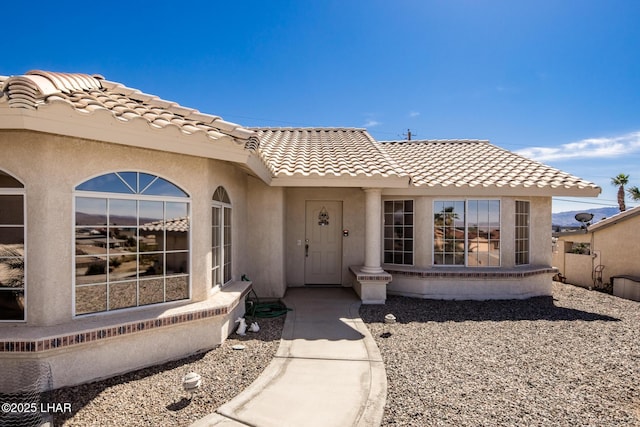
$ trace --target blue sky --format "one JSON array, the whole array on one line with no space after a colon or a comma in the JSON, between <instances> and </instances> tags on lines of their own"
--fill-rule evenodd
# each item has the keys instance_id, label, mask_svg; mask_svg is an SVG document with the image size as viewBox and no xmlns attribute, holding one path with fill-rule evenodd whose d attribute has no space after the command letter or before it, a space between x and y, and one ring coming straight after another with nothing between
<instances>
[{"instance_id":1,"label":"blue sky","mask_svg":"<svg viewBox=\"0 0 640 427\"><path fill-rule=\"evenodd\" d=\"M11 2L3 6L3 31L5 35L0 62L0 75L16 75L32 69L102 74L107 79L248 126L327 126L366 127L377 140L403 139L409 128L416 139L484 139L597 183L604 190L600 198L554 200L554 211L618 205L610 178L622 172L630 175L631 186L640 183L640 1L529 1L381 0L197 2L149 1L90 3L74 1ZM627 198L628 206L638 206Z\"/></svg>"}]
</instances>

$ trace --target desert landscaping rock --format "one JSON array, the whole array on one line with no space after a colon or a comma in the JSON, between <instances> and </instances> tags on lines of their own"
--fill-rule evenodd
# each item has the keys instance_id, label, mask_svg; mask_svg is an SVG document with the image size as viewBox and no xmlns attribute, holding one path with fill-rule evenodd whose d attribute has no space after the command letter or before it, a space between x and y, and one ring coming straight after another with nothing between
<instances>
[{"instance_id":1,"label":"desert landscaping rock","mask_svg":"<svg viewBox=\"0 0 640 427\"><path fill-rule=\"evenodd\" d=\"M564 284L553 283L553 296L519 301L438 301L389 296L386 305L363 305L359 311L377 342L384 360L388 382L387 399L382 426L640 426L640 303ZM73 416L55 418L55 424L73 426L100 425L168 425L185 426L210 413L245 389L269 364L279 345L284 322L282 318L260 320L260 333L240 337L234 334L220 347L203 354L103 381L55 391L53 402L73 402ZM202 385L191 401L180 381L189 371L202 375ZM391 313L397 318L394 324L385 323L385 316ZM233 350L234 345L245 345L244 351Z\"/></svg>"},{"instance_id":2,"label":"desert landscaping rock","mask_svg":"<svg viewBox=\"0 0 640 427\"><path fill-rule=\"evenodd\" d=\"M375 338L384 359L388 380L388 393L383 422L384 426L483 426L504 425L527 426L640 426L640 303L564 284L554 283L553 298L537 298L521 301L444 301L422 300L390 296L385 306L362 306L360 313ZM384 316L392 312L398 320L394 325L384 324Z\"/></svg>"},{"instance_id":3,"label":"desert landscaping rock","mask_svg":"<svg viewBox=\"0 0 640 427\"><path fill-rule=\"evenodd\" d=\"M218 407L238 394L253 382L271 361L279 345L285 317L258 320L261 330L257 333L248 332L246 336L231 335L224 344L213 350L184 359L144 369L102 381L56 390L51 397L52 402L72 402L72 414L58 414L54 419L55 426L185 426L215 411ZM190 401L190 394L183 389L182 378L190 372L195 372L202 376L202 385ZM236 345L246 346L242 351L233 350Z\"/></svg>"}]
</instances>

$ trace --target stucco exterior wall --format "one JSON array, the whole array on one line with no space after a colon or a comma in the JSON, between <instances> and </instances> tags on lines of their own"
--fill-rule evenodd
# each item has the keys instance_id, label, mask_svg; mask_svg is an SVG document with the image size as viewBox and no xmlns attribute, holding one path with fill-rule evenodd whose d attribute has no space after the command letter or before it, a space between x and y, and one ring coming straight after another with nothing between
<instances>
[{"instance_id":1,"label":"stucco exterior wall","mask_svg":"<svg viewBox=\"0 0 640 427\"><path fill-rule=\"evenodd\" d=\"M564 275L565 269L565 242L559 240L554 247L552 254L552 265L557 268L560 274Z\"/></svg>"},{"instance_id":2,"label":"stucco exterior wall","mask_svg":"<svg viewBox=\"0 0 640 427\"><path fill-rule=\"evenodd\" d=\"M221 291L212 287L211 270L211 206L213 193L218 186L223 186L232 201L232 278L238 281L247 268L247 173L227 162L27 131L2 131L0 135L0 152L11 154L0 157L0 168L24 183L26 198L26 322L5 322L1 336L5 350L0 353L0 359L16 362L28 359L41 359L51 366L54 387L77 384L182 357L214 347L224 341L234 328L233 319L244 315L244 297L250 285L237 283L226 287ZM138 171L160 176L180 187L190 196L190 281L191 299L73 318L73 287L75 246L74 219L74 190L77 185L93 177L116 171ZM169 325L129 333L130 323L123 335L99 337L95 342L86 337L114 326L119 332L127 320L137 326L150 322L154 325L170 313L177 313ZM55 348L39 348L48 337L63 335L65 339L56 340Z\"/></svg>"},{"instance_id":3,"label":"stucco exterior wall","mask_svg":"<svg viewBox=\"0 0 640 427\"><path fill-rule=\"evenodd\" d=\"M576 285L587 288L593 286L593 278L592 274L593 268L593 259L591 255L568 253L564 253L565 258L564 275L566 278L567 283Z\"/></svg>"},{"instance_id":4,"label":"stucco exterior wall","mask_svg":"<svg viewBox=\"0 0 640 427\"><path fill-rule=\"evenodd\" d=\"M245 262L244 269L254 284L254 289L259 297L274 298L283 297L286 290L285 260L285 190L281 187L269 187L261 181L255 178L248 178L248 202L246 212L247 218L247 226L245 234L247 254L242 255Z\"/></svg>"},{"instance_id":5,"label":"stucco exterior wall","mask_svg":"<svg viewBox=\"0 0 640 427\"><path fill-rule=\"evenodd\" d=\"M640 276L640 216L633 216L614 224L591 230L587 233L581 232L568 235L560 236L556 245L557 253L553 254L555 263L569 283L585 287L593 286L593 271L599 265L603 265L602 279L603 283L611 283L611 277L621 275ZM576 243L590 243L591 255L582 255L570 253L571 242Z\"/></svg>"},{"instance_id":6,"label":"stucco exterior wall","mask_svg":"<svg viewBox=\"0 0 640 427\"><path fill-rule=\"evenodd\" d=\"M618 223L599 229L594 230L592 247L593 251L597 256L595 260L595 265L604 265L603 276L603 283L610 283L611 276L621 275L640 276L640 216L636 215Z\"/></svg>"},{"instance_id":7,"label":"stucco exterior wall","mask_svg":"<svg viewBox=\"0 0 640 427\"><path fill-rule=\"evenodd\" d=\"M552 197L532 197L530 198L516 198L519 200L529 200L531 204L530 245L530 263L534 265L539 265L550 266L552 263Z\"/></svg>"},{"instance_id":8,"label":"stucco exterior wall","mask_svg":"<svg viewBox=\"0 0 640 427\"><path fill-rule=\"evenodd\" d=\"M213 192L218 185L223 185L231 197L233 209L233 278L239 280L240 272L246 271L246 233L247 189L246 174L231 164L207 159L26 131L0 132L0 149L12 155L0 157L0 167L25 183L27 214L26 218L27 238L26 247L27 276L26 297L27 325L52 325L70 321L72 317L73 295L72 285L74 254L73 213L74 188L79 184L97 175L123 170L147 172L164 178L179 186L189 194L191 203L191 289L192 301L202 301L211 293L211 203Z\"/></svg>"},{"instance_id":9,"label":"stucco exterior wall","mask_svg":"<svg viewBox=\"0 0 640 427\"><path fill-rule=\"evenodd\" d=\"M343 212L342 225L343 229L349 230L349 236L343 238L342 253L342 286L350 286L352 282L352 277L348 269L350 265L361 265L364 261L364 255L365 195L363 189L339 188L288 188L285 190L286 200L286 282L288 286L304 286L304 270L305 256L304 252L305 232L305 201L310 200L321 200L342 201L342 208Z\"/></svg>"},{"instance_id":10,"label":"stucco exterior wall","mask_svg":"<svg viewBox=\"0 0 640 427\"><path fill-rule=\"evenodd\" d=\"M593 258L589 255L577 254L571 253L574 243L590 243L591 236L583 232L579 233L573 233L559 237L552 251L552 265L557 268L560 274L565 277L567 282L584 287L590 287L593 283L591 273L593 269Z\"/></svg>"}]
</instances>

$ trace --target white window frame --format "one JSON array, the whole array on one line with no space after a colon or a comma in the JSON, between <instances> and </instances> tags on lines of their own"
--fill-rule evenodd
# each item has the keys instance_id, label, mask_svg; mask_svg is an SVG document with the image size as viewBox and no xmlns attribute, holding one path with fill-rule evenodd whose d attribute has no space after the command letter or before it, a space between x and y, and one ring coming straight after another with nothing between
<instances>
[{"instance_id":1,"label":"white window frame","mask_svg":"<svg viewBox=\"0 0 640 427\"><path fill-rule=\"evenodd\" d=\"M233 260L232 253L233 247L232 228L233 220L229 226L225 221L225 212L228 211L229 218L232 219L233 210L231 202L226 202L212 199L211 208L212 206L212 220L211 218L212 234L211 248L212 250L212 269L211 267L212 290L215 291L225 287L233 281L232 272L232 266ZM214 243L213 232L213 214L214 216L213 208L217 209L218 219L218 231L219 241ZM230 197L224 186L218 186L214 192L214 198L221 188L226 196L230 201ZM214 251L219 249L219 262L214 264ZM225 228L229 228L230 243L225 240ZM229 262L225 263L225 256L229 256ZM224 281L226 275L229 279Z\"/></svg>"},{"instance_id":2,"label":"white window frame","mask_svg":"<svg viewBox=\"0 0 640 427\"><path fill-rule=\"evenodd\" d=\"M514 230L514 264L517 266L522 266L531 265L531 202L527 200L515 200L515 210L514 215L515 219ZM526 203L528 207L527 214L527 222L526 227L528 231L526 239L522 239L518 239L518 235L517 230L520 228L525 228L518 225L518 216L519 214L517 210L518 203ZM526 240L526 249L524 253L526 253L527 261L526 263L518 263L518 241L520 240L522 241Z\"/></svg>"},{"instance_id":3,"label":"white window frame","mask_svg":"<svg viewBox=\"0 0 640 427\"><path fill-rule=\"evenodd\" d=\"M502 225L503 215L502 213L503 203L501 198L475 198L443 197L432 200L432 211L430 220L432 229L431 240L431 250L432 254L431 265L438 268L498 268L502 266L502 241L503 223ZM469 201L499 201L499 226L500 230L499 249L499 259L498 265L476 266L468 266L469 235L468 230L469 225L468 206ZM465 265L459 264L435 264L436 255L435 252L435 227L434 220L436 211L434 205L439 202L464 202L464 212L465 216L464 223L464 231L465 235L464 240L465 249L464 256Z\"/></svg>"},{"instance_id":4,"label":"white window frame","mask_svg":"<svg viewBox=\"0 0 640 427\"><path fill-rule=\"evenodd\" d=\"M416 201L412 198L390 198L382 200L382 255L383 264L398 266L415 266L416 262ZM387 239L385 235L385 229L387 225L385 221L385 202L405 202L411 200L413 207L412 213L413 217L413 223L411 227L413 230L413 236L411 239L413 243L412 251L401 251L405 253L411 252L412 264L390 262L390 263L385 262L385 253L388 252L385 248L385 240ZM403 215L406 213L403 205ZM409 240L404 238L401 240Z\"/></svg>"},{"instance_id":5,"label":"white window frame","mask_svg":"<svg viewBox=\"0 0 640 427\"><path fill-rule=\"evenodd\" d=\"M80 190L74 190L72 194L72 214L71 218L72 228L71 236L72 240L71 246L72 250L72 317L102 316L129 311L141 310L154 306L181 304L192 299L192 236L191 232L192 214L191 196L172 180L156 173L141 170L109 171L92 176L75 185L74 188L100 176L123 172L134 172L148 174L165 180L185 192L185 197L134 194ZM109 309L108 305L109 299L109 281L107 281L107 310L104 311L76 314L76 229L76 201L78 197L86 198L143 201L152 201L168 203L174 202L187 204L187 214L189 226L189 233L187 245L187 260L189 273L185 274L188 284L188 297L184 299L139 305L139 292L140 280L136 277L136 306L113 309ZM162 253L165 259L167 253L174 253L165 249ZM139 222L139 206L136 210L136 217ZM167 279L166 271L162 278ZM150 182L143 191L150 187ZM109 255L107 250L107 260ZM139 250L135 253L140 254ZM139 228L140 224L135 227Z\"/></svg>"}]
</instances>

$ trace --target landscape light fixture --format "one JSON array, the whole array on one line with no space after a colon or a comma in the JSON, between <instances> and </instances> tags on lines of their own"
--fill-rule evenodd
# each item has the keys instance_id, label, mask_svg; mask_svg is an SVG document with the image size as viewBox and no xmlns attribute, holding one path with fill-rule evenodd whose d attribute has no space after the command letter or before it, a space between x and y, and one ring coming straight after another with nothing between
<instances>
[{"instance_id":1,"label":"landscape light fixture","mask_svg":"<svg viewBox=\"0 0 640 427\"><path fill-rule=\"evenodd\" d=\"M201 376L195 372L191 372L183 377L182 383L183 387L186 392L190 393L190 399L192 399L194 394L197 392L201 385Z\"/></svg>"}]
</instances>

